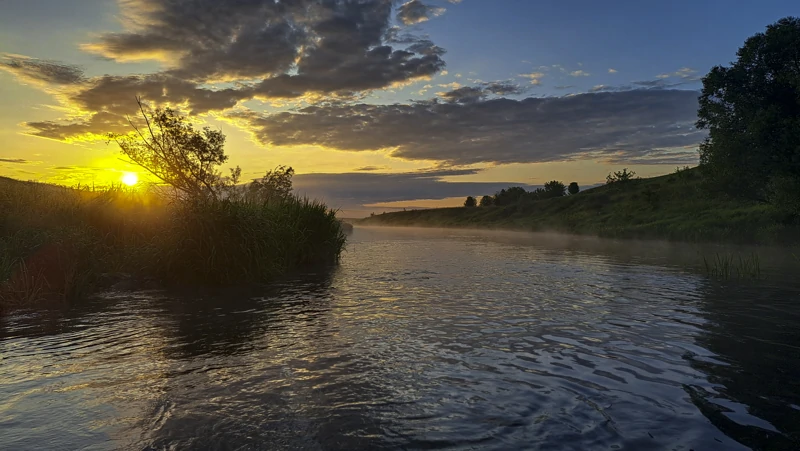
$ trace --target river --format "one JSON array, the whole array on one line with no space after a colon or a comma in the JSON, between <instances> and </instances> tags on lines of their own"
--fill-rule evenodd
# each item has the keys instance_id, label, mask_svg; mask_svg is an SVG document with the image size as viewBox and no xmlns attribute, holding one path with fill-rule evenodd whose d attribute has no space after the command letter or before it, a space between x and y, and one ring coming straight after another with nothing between
<instances>
[{"instance_id":1,"label":"river","mask_svg":"<svg viewBox=\"0 0 800 451\"><path fill-rule=\"evenodd\" d=\"M296 277L268 288L185 292L146 291L106 293L59 311L22 313L0 320L0 448L9 450L362 449L787 450L800 449L800 278L785 255L762 257L763 281L714 281L700 271L698 249L688 246L513 233L409 229L356 228L339 267Z\"/></svg>"}]
</instances>

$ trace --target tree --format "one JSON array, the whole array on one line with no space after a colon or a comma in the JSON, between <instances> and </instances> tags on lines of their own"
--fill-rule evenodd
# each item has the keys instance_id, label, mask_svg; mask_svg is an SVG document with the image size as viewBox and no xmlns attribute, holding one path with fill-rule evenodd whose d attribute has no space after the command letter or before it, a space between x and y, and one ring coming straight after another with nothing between
<instances>
[{"instance_id":1,"label":"tree","mask_svg":"<svg viewBox=\"0 0 800 451\"><path fill-rule=\"evenodd\" d=\"M247 189L247 195L250 199L257 200L286 199L290 194L293 189L292 178L295 172L292 167L288 167L281 165L272 170L268 171L262 178L253 180Z\"/></svg>"},{"instance_id":2,"label":"tree","mask_svg":"<svg viewBox=\"0 0 800 451\"><path fill-rule=\"evenodd\" d=\"M770 182L773 177L800 179L800 50L800 18L787 17L767 27L766 31L748 38L737 53L737 60L728 67L716 66L703 78L703 88L699 103L697 127L709 131L708 139L700 146L700 161L703 174L715 185L731 193L762 200L768 197Z\"/></svg>"},{"instance_id":3,"label":"tree","mask_svg":"<svg viewBox=\"0 0 800 451\"><path fill-rule=\"evenodd\" d=\"M779 175L772 178L767 188L767 200L779 210L792 215L800 215L800 178L784 176Z\"/></svg>"},{"instance_id":4,"label":"tree","mask_svg":"<svg viewBox=\"0 0 800 451\"><path fill-rule=\"evenodd\" d=\"M494 200L491 196L485 195L480 199L479 205L482 207L492 206L494 201Z\"/></svg>"},{"instance_id":5,"label":"tree","mask_svg":"<svg viewBox=\"0 0 800 451\"><path fill-rule=\"evenodd\" d=\"M494 199L494 205L501 206L510 205L515 203L527 195L526 191L521 187L510 187L510 188L502 190L495 194Z\"/></svg>"},{"instance_id":6,"label":"tree","mask_svg":"<svg viewBox=\"0 0 800 451\"><path fill-rule=\"evenodd\" d=\"M568 191L570 195L575 195L579 193L580 192L580 188L577 182L571 182L568 187Z\"/></svg>"},{"instance_id":7,"label":"tree","mask_svg":"<svg viewBox=\"0 0 800 451\"><path fill-rule=\"evenodd\" d=\"M536 189L528 193L529 194L529 198L533 200L539 200L543 199L548 198L548 195L546 191L542 188L536 188Z\"/></svg>"},{"instance_id":8,"label":"tree","mask_svg":"<svg viewBox=\"0 0 800 451\"><path fill-rule=\"evenodd\" d=\"M623 183L627 182L631 180L635 177L636 173L633 171L629 171L625 168L621 171L617 171L610 173L607 177L607 184L619 183Z\"/></svg>"},{"instance_id":9,"label":"tree","mask_svg":"<svg viewBox=\"0 0 800 451\"><path fill-rule=\"evenodd\" d=\"M126 135L109 134L109 139L116 142L125 156L164 183L176 189L181 196L194 199L207 198L218 198L229 188L237 183L241 172L239 168L231 169L231 177L223 177L218 167L227 161L228 157L224 151L225 136L222 132L205 127L202 131L196 131L186 118L170 108L149 111L138 97L137 102L144 122L141 127L128 120L135 132Z\"/></svg>"},{"instance_id":10,"label":"tree","mask_svg":"<svg viewBox=\"0 0 800 451\"><path fill-rule=\"evenodd\" d=\"M566 195L566 186L562 182L553 180L544 184L544 197L546 198L561 197Z\"/></svg>"},{"instance_id":11,"label":"tree","mask_svg":"<svg viewBox=\"0 0 800 451\"><path fill-rule=\"evenodd\" d=\"M464 204L465 207L475 207L477 204L477 202L475 198L471 196L468 196L465 201Z\"/></svg>"}]
</instances>

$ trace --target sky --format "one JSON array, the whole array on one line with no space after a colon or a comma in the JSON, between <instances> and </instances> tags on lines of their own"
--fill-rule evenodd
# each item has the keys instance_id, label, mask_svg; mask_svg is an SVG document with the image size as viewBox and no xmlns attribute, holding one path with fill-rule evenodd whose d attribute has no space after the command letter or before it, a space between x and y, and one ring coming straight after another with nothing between
<instances>
[{"instance_id":1,"label":"sky","mask_svg":"<svg viewBox=\"0 0 800 451\"><path fill-rule=\"evenodd\" d=\"M241 165L244 179L254 179L280 164L294 167L296 192L324 200L347 217L405 208L459 205L465 196L491 194L507 186L535 187L554 179L587 187L603 182L607 173L627 166L642 176L659 175L697 164L697 147L706 134L694 128L701 79L713 66L731 63L744 40L784 16L800 15L796 0L739 1L677 0L671 2L558 0L0 0L0 176L72 185L117 183L127 172L143 172L122 159L118 148L104 137L110 132L129 133L128 117L137 115L137 95L152 107L169 106L190 117L193 124L223 130L231 166Z\"/></svg>"}]
</instances>

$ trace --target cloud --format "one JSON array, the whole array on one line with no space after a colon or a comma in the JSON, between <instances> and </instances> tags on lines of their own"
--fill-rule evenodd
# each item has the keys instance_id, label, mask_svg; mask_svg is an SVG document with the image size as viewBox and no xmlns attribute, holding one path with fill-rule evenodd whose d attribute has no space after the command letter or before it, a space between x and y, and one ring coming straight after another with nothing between
<instances>
[{"instance_id":1,"label":"cloud","mask_svg":"<svg viewBox=\"0 0 800 451\"><path fill-rule=\"evenodd\" d=\"M699 81L703 77L697 75L697 70L686 67L684 67L674 72L670 73L659 74L655 77L658 79L679 78L687 82Z\"/></svg>"},{"instance_id":2,"label":"cloud","mask_svg":"<svg viewBox=\"0 0 800 451\"><path fill-rule=\"evenodd\" d=\"M24 159L14 158L0 158L0 163L5 163L24 164L29 163L29 161Z\"/></svg>"},{"instance_id":3,"label":"cloud","mask_svg":"<svg viewBox=\"0 0 800 451\"><path fill-rule=\"evenodd\" d=\"M618 71L616 69L610 68L608 69L608 73L613 74L618 73Z\"/></svg>"},{"instance_id":4,"label":"cloud","mask_svg":"<svg viewBox=\"0 0 800 451\"><path fill-rule=\"evenodd\" d=\"M388 169L388 167L382 166L364 166L353 170L362 172L360 171L367 172Z\"/></svg>"},{"instance_id":5,"label":"cloud","mask_svg":"<svg viewBox=\"0 0 800 451\"><path fill-rule=\"evenodd\" d=\"M125 31L121 33L104 33L94 42L82 46L85 50L120 61L158 59L168 65L170 75L193 81L219 81L261 79L263 83L255 92L262 96L298 97L305 93L375 89L395 82L434 74L443 68L442 50L429 43L421 43L408 36L404 36L416 49L395 49L387 45L393 4L391 0L338 1L318 0L296 0L292 1L254 0L221 1L217 0L119 0ZM419 11L429 15L439 11L414 0L400 7L406 18L420 20ZM366 73L359 78L358 68Z\"/></svg>"},{"instance_id":6,"label":"cloud","mask_svg":"<svg viewBox=\"0 0 800 451\"><path fill-rule=\"evenodd\" d=\"M439 16L445 12L445 8L427 6L421 0L411 0L399 7L397 13L397 19L405 25L411 25L427 21L432 17Z\"/></svg>"},{"instance_id":7,"label":"cloud","mask_svg":"<svg viewBox=\"0 0 800 451\"><path fill-rule=\"evenodd\" d=\"M618 155L613 154L602 157L599 161L602 163L614 165L668 165L673 166L696 165L699 160L699 154L696 149L672 149L670 150L657 150L648 152L638 157L631 158L630 155L622 153Z\"/></svg>"},{"instance_id":8,"label":"cloud","mask_svg":"<svg viewBox=\"0 0 800 451\"><path fill-rule=\"evenodd\" d=\"M689 69L685 69L671 74L662 74L657 76L652 80L644 80L634 81L628 84L613 86L597 85L590 91L622 91L645 88L646 89L670 89L691 84L703 78L695 75L695 71ZM677 80L669 80L676 77L680 78Z\"/></svg>"},{"instance_id":9,"label":"cloud","mask_svg":"<svg viewBox=\"0 0 800 451\"><path fill-rule=\"evenodd\" d=\"M92 78L64 94L65 102L74 111L81 112L80 118L58 121L26 122L30 135L59 140L90 139L104 139L108 132L125 133L130 130L127 116L138 116L138 106L135 98L140 97L152 105L165 105L182 106L193 114L197 114L234 107L238 101L248 98L242 92L231 88L216 90L201 88L191 82L163 74L119 76L104 76Z\"/></svg>"},{"instance_id":10,"label":"cloud","mask_svg":"<svg viewBox=\"0 0 800 451\"><path fill-rule=\"evenodd\" d=\"M471 103L483 100L492 95L502 96L520 94L524 91L519 86L508 81L499 81L495 82L487 82L481 83L476 86L469 86L463 87L458 83L453 83L446 85L439 85L445 87L453 87L453 90L446 92L438 93L439 97L447 102L454 103Z\"/></svg>"},{"instance_id":11,"label":"cloud","mask_svg":"<svg viewBox=\"0 0 800 451\"><path fill-rule=\"evenodd\" d=\"M524 74L520 74L520 77L526 78L530 79L530 83L533 85L540 85L541 83L541 79L546 75L542 72L532 72L534 73Z\"/></svg>"},{"instance_id":12,"label":"cloud","mask_svg":"<svg viewBox=\"0 0 800 451\"><path fill-rule=\"evenodd\" d=\"M573 77L581 77L590 76L591 74L582 70L575 70L577 71L570 72L569 75Z\"/></svg>"},{"instance_id":13,"label":"cloud","mask_svg":"<svg viewBox=\"0 0 800 451\"><path fill-rule=\"evenodd\" d=\"M511 182L446 182L441 179L451 175L475 174L478 170L439 170L435 171L400 173L381 173L299 174L293 178L295 191L299 194L322 199L334 208L349 207L382 202L406 201L421 199L440 199L473 195L493 194L501 189L511 186L522 186L529 189L529 186Z\"/></svg>"},{"instance_id":14,"label":"cloud","mask_svg":"<svg viewBox=\"0 0 800 451\"><path fill-rule=\"evenodd\" d=\"M487 82L480 85L485 92L493 94L502 96L509 95L514 95L523 93L524 91L519 85L514 83L510 81L496 81L494 82Z\"/></svg>"},{"instance_id":15,"label":"cloud","mask_svg":"<svg viewBox=\"0 0 800 451\"><path fill-rule=\"evenodd\" d=\"M79 67L46 60L42 60L19 55L4 54L2 60L0 60L0 69L11 73L22 80L38 84L70 85L79 84L84 80L83 72Z\"/></svg>"},{"instance_id":16,"label":"cloud","mask_svg":"<svg viewBox=\"0 0 800 451\"><path fill-rule=\"evenodd\" d=\"M419 95L425 95L428 91L429 89L433 88L433 86L429 84L425 84L418 92Z\"/></svg>"},{"instance_id":17,"label":"cloud","mask_svg":"<svg viewBox=\"0 0 800 451\"><path fill-rule=\"evenodd\" d=\"M664 79L657 79L655 80L647 80L637 81L631 82L631 86L640 87L651 89L664 89L676 87L686 83L680 82L671 82ZM614 89L629 89L629 86L621 86Z\"/></svg>"},{"instance_id":18,"label":"cloud","mask_svg":"<svg viewBox=\"0 0 800 451\"><path fill-rule=\"evenodd\" d=\"M444 69L444 50L429 40L406 34L401 36L390 25L394 8L394 0L368 0L352 1L306 0L279 1L271 0L119 0L122 32L100 34L94 41L82 46L84 50L118 61L157 60L164 64L162 72L139 75L109 75L87 78L76 66L20 56L6 56L0 67L24 81L32 81L58 96L68 113L64 121L28 123L34 135L57 139L88 139L117 129L126 122L124 116L135 113L134 97L139 96L151 104L178 106L193 114L229 109L241 102L255 98L270 100L302 99L311 102L331 99L356 99L371 91L429 78Z\"/></svg>"},{"instance_id":19,"label":"cloud","mask_svg":"<svg viewBox=\"0 0 800 451\"><path fill-rule=\"evenodd\" d=\"M392 157L410 160L436 161L449 165L527 163L595 158L599 155L625 155L629 158L644 158L656 150L698 145L706 134L695 129L698 92L656 89L638 89L627 91L588 93L562 97L513 99L497 98L444 103L433 101L388 105L350 104L308 107L296 111L262 115L251 111L239 111L228 114L227 118L250 131L260 143L278 146L313 145L348 151L388 150Z\"/></svg>"},{"instance_id":20,"label":"cloud","mask_svg":"<svg viewBox=\"0 0 800 451\"><path fill-rule=\"evenodd\" d=\"M123 134L130 131L130 126L124 117L116 114L104 112L100 112L92 115L87 119L79 119L72 121L50 121L30 122L24 123L29 129L29 135L45 138L63 141L86 140L92 140L105 139L106 133L118 133Z\"/></svg>"},{"instance_id":21,"label":"cloud","mask_svg":"<svg viewBox=\"0 0 800 451\"><path fill-rule=\"evenodd\" d=\"M461 87L447 92L443 92L438 94L441 98L447 102L456 103L473 103L484 99L486 95L483 89L476 87Z\"/></svg>"},{"instance_id":22,"label":"cloud","mask_svg":"<svg viewBox=\"0 0 800 451\"><path fill-rule=\"evenodd\" d=\"M607 85L601 85L603 84L599 85L596 85L589 90L591 92L597 92L610 91L615 89Z\"/></svg>"},{"instance_id":23,"label":"cloud","mask_svg":"<svg viewBox=\"0 0 800 451\"><path fill-rule=\"evenodd\" d=\"M636 82L628 87L597 87L596 92L560 97L512 99L503 97L523 95L524 89L511 81L477 82L470 86L452 85L437 98L408 104L370 105L356 102L369 92L429 78L444 71L444 50L427 38L415 36L392 24L397 16L406 24L436 15L438 10L416 0L403 3L391 0L119 0L122 29L118 32L101 34L82 48L115 61L156 60L164 66L153 74L88 76L75 66L16 55L5 55L0 68L56 94L66 111L64 120L27 122L31 135L60 140L100 139L108 132L128 132L127 116L135 116L137 95L153 106L171 105L191 114L223 111L223 116L247 129L262 143L277 145L317 145L341 150L358 151L385 149L395 158L435 161L450 165L571 160L599 154L602 158L665 159L664 150L697 144L703 135L693 127L697 93L662 89L691 81L695 71L684 67L673 74L678 79ZM273 101L296 100L284 113L259 114L240 105L250 99ZM558 65L520 76L538 85L545 73L568 72ZM579 69L572 76L589 76Z\"/></svg>"}]
</instances>

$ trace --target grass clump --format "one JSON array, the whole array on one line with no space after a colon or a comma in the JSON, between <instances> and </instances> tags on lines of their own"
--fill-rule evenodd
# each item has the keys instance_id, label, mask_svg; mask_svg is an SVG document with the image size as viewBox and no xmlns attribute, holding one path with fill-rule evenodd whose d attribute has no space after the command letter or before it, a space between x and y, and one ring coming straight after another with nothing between
<instances>
[{"instance_id":1,"label":"grass clump","mask_svg":"<svg viewBox=\"0 0 800 451\"><path fill-rule=\"evenodd\" d=\"M709 258L703 256L703 261L706 274L711 277L723 280L727 280L732 278L743 279L761 279L761 269L760 258L755 252L748 255L717 254Z\"/></svg>"}]
</instances>

